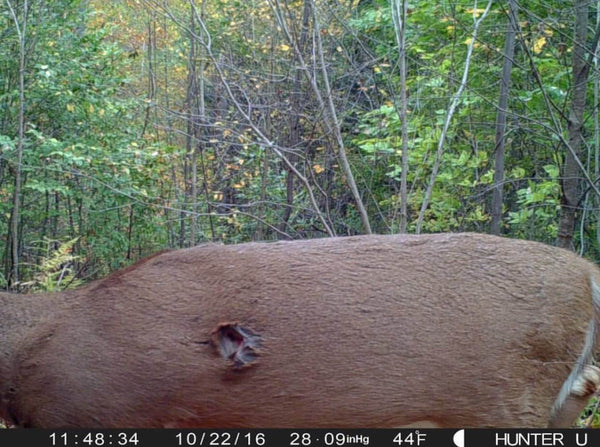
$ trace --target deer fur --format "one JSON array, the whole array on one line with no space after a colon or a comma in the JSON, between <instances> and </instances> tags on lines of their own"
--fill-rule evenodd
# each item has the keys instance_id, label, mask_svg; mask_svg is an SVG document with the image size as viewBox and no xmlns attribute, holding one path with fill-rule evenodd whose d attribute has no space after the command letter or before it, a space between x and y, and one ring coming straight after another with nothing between
<instances>
[{"instance_id":1,"label":"deer fur","mask_svg":"<svg viewBox=\"0 0 600 447\"><path fill-rule=\"evenodd\" d=\"M46 295L0 295L0 417L15 425L26 427L391 427L419 424L449 427L533 427L570 426L600 383L599 371L591 362L599 343L600 311L600 272L597 267L570 252L538 243L477 234L437 234L433 235L362 236L285 242L201 246L159 254L76 290Z\"/></svg>"}]
</instances>

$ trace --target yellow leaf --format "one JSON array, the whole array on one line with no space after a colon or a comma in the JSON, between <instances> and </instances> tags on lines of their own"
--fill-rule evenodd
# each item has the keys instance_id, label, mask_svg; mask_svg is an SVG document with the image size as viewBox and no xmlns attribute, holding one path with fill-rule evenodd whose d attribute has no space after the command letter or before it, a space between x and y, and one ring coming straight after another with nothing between
<instances>
[{"instance_id":1,"label":"yellow leaf","mask_svg":"<svg viewBox=\"0 0 600 447\"><path fill-rule=\"evenodd\" d=\"M535 41L533 47L533 52L536 54L540 54L543 49L546 43L546 38L543 36L541 36Z\"/></svg>"},{"instance_id":2,"label":"yellow leaf","mask_svg":"<svg viewBox=\"0 0 600 447\"><path fill-rule=\"evenodd\" d=\"M99 116L104 116L105 112L105 111L104 109L100 109L99 114L101 115Z\"/></svg>"},{"instance_id":3,"label":"yellow leaf","mask_svg":"<svg viewBox=\"0 0 600 447\"><path fill-rule=\"evenodd\" d=\"M469 8L465 11L468 12L466 13L473 14L474 18L477 18L486 10L482 8Z\"/></svg>"},{"instance_id":4,"label":"yellow leaf","mask_svg":"<svg viewBox=\"0 0 600 447\"><path fill-rule=\"evenodd\" d=\"M320 173L324 172L325 169L320 165L317 164L313 166L313 169L316 174L320 174Z\"/></svg>"},{"instance_id":5,"label":"yellow leaf","mask_svg":"<svg viewBox=\"0 0 600 447\"><path fill-rule=\"evenodd\" d=\"M283 45L280 45L280 49L285 52L289 51L290 49L291 48L287 45L285 44L281 44Z\"/></svg>"},{"instance_id":6,"label":"yellow leaf","mask_svg":"<svg viewBox=\"0 0 600 447\"><path fill-rule=\"evenodd\" d=\"M75 110L75 106L72 104L67 104L67 106L66 106L68 111L70 112L74 112Z\"/></svg>"},{"instance_id":7,"label":"yellow leaf","mask_svg":"<svg viewBox=\"0 0 600 447\"><path fill-rule=\"evenodd\" d=\"M93 105L91 104L90 103L88 110L90 114L93 114L95 110Z\"/></svg>"},{"instance_id":8,"label":"yellow leaf","mask_svg":"<svg viewBox=\"0 0 600 447\"><path fill-rule=\"evenodd\" d=\"M380 73L381 71L381 69L377 66L375 66L373 70L374 70L375 73Z\"/></svg>"}]
</instances>

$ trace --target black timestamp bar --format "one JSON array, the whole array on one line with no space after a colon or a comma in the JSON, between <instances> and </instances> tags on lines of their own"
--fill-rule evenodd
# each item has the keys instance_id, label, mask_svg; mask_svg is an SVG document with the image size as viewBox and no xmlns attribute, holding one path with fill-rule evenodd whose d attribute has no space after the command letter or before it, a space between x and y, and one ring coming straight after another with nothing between
<instances>
[{"instance_id":1,"label":"black timestamp bar","mask_svg":"<svg viewBox=\"0 0 600 447\"><path fill-rule=\"evenodd\" d=\"M214 447L357 447L364 446L387 447L566 447L592 447L600 445L600 430L541 430L525 429L521 430L483 429L282 429L139 429L117 429L103 430L93 429L59 430L37 429L0 429L0 446L31 445L35 447Z\"/></svg>"}]
</instances>

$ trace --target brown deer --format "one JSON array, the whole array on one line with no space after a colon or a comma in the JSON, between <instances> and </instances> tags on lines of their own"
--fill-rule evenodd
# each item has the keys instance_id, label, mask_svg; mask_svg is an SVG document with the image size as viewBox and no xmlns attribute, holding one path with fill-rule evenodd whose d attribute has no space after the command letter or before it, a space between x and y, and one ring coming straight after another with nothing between
<instances>
[{"instance_id":1,"label":"brown deer","mask_svg":"<svg viewBox=\"0 0 600 447\"><path fill-rule=\"evenodd\" d=\"M391 427L418 425L449 427L555 427L571 425L600 384L600 370L592 365L592 355L600 340L600 272L594 265L565 250L537 243L475 234L440 234L416 236L365 236L286 242L202 246L159 254L77 290L47 295L0 295L0 415L15 426L34 427Z\"/></svg>"}]
</instances>

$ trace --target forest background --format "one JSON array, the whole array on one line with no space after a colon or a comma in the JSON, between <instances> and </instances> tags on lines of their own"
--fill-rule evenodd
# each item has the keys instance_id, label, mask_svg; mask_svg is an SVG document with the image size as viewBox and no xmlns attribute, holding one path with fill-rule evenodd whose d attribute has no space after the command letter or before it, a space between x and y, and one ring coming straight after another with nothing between
<instances>
[{"instance_id":1,"label":"forest background","mask_svg":"<svg viewBox=\"0 0 600 447\"><path fill-rule=\"evenodd\" d=\"M600 24L600 1L504 1L300 0L125 0L112 2L91 0L3 0L0 7L0 236L0 288L43 292L77 286L164 248L185 247L208 241L232 243L254 240L294 239L374 233L476 231L555 243L600 262L600 125L598 115L600 80L597 52Z\"/></svg>"}]
</instances>

